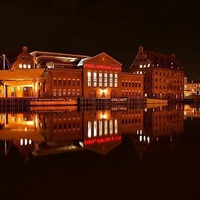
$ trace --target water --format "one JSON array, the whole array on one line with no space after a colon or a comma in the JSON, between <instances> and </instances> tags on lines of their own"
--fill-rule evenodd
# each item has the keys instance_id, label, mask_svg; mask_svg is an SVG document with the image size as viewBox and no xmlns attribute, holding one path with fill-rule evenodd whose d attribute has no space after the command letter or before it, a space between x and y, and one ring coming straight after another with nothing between
<instances>
[{"instance_id":1,"label":"water","mask_svg":"<svg viewBox=\"0 0 200 200\"><path fill-rule=\"evenodd\" d=\"M124 107L113 107L109 110L79 109L75 107L67 107L56 109L35 110L25 113L0 113L0 119L1 128L0 133L0 158L1 186L0 193L1 199L94 199L161 199L199 199L200 179L200 111L198 106L180 105L171 105L167 107L156 106L147 108L141 107L130 108Z\"/></svg>"}]
</instances>

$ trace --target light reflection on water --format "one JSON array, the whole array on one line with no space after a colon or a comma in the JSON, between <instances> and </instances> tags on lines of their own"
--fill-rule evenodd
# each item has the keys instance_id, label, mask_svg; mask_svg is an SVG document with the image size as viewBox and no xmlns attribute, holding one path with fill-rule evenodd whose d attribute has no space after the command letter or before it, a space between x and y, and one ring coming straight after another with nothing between
<instances>
[{"instance_id":1,"label":"light reflection on water","mask_svg":"<svg viewBox=\"0 0 200 200\"><path fill-rule=\"evenodd\" d=\"M192 108L190 105L174 104L166 106L152 105L144 107L137 106L132 108L122 106L104 110L88 109L79 109L76 107L57 107L57 109L35 109L28 112L4 113L0 113L0 128L1 154L8 155L10 150L14 145L18 150L27 160L31 156L37 157L40 156L47 156L53 154L58 154L66 152L82 151L86 150L93 151L102 155L106 155L114 149L120 146L124 137L128 137L132 142L137 150L139 158L146 152L157 151L163 148L173 148L184 131L184 120L188 117L198 117L198 108Z\"/></svg>"},{"instance_id":2,"label":"light reflection on water","mask_svg":"<svg viewBox=\"0 0 200 200\"><path fill-rule=\"evenodd\" d=\"M1 189L0 198L5 199L64 199L85 199L89 200L116 199L198 199L200 184L200 144L200 128L199 107L195 105L170 105L166 107L149 105L148 108L136 106L135 108L119 107L101 110L71 107L50 110L46 108L24 112L9 112L0 114L0 157Z\"/></svg>"}]
</instances>

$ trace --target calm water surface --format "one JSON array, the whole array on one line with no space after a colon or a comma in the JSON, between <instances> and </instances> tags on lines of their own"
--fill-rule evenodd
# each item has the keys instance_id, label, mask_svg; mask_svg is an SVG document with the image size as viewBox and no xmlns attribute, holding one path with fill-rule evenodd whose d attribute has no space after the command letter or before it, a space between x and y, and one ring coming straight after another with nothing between
<instances>
[{"instance_id":1,"label":"calm water surface","mask_svg":"<svg viewBox=\"0 0 200 200\"><path fill-rule=\"evenodd\" d=\"M57 108L36 108L24 113L11 111L6 113L0 112L0 178L1 182L0 195L1 199L85 199L89 200L108 199L173 199L200 199L200 108L196 105L170 105L166 107L156 106L128 108L124 107L117 107L101 110L71 107Z\"/></svg>"}]
</instances>

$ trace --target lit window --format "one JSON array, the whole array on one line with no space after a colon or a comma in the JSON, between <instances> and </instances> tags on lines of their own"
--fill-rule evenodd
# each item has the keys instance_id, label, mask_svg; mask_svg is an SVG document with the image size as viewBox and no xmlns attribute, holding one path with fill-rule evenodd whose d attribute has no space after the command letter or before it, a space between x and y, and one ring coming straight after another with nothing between
<instances>
[{"instance_id":1,"label":"lit window","mask_svg":"<svg viewBox=\"0 0 200 200\"><path fill-rule=\"evenodd\" d=\"M72 96L75 96L75 89L73 89L72 92Z\"/></svg>"},{"instance_id":2,"label":"lit window","mask_svg":"<svg viewBox=\"0 0 200 200\"><path fill-rule=\"evenodd\" d=\"M114 129L116 135L118 132L118 122L116 118L114 121Z\"/></svg>"},{"instance_id":3,"label":"lit window","mask_svg":"<svg viewBox=\"0 0 200 200\"><path fill-rule=\"evenodd\" d=\"M118 87L118 74L116 72L114 75L114 87Z\"/></svg>"},{"instance_id":4,"label":"lit window","mask_svg":"<svg viewBox=\"0 0 200 200\"><path fill-rule=\"evenodd\" d=\"M19 68L22 68L22 64L19 64Z\"/></svg>"},{"instance_id":5,"label":"lit window","mask_svg":"<svg viewBox=\"0 0 200 200\"><path fill-rule=\"evenodd\" d=\"M104 73L104 86L107 87L108 85L108 74L106 73Z\"/></svg>"},{"instance_id":6,"label":"lit window","mask_svg":"<svg viewBox=\"0 0 200 200\"><path fill-rule=\"evenodd\" d=\"M111 72L109 75L109 83L110 87L113 87L113 74Z\"/></svg>"},{"instance_id":7,"label":"lit window","mask_svg":"<svg viewBox=\"0 0 200 200\"><path fill-rule=\"evenodd\" d=\"M102 73L100 71L99 76L99 87L102 87Z\"/></svg>"},{"instance_id":8,"label":"lit window","mask_svg":"<svg viewBox=\"0 0 200 200\"><path fill-rule=\"evenodd\" d=\"M23 68L26 68L26 64L23 64Z\"/></svg>"},{"instance_id":9,"label":"lit window","mask_svg":"<svg viewBox=\"0 0 200 200\"><path fill-rule=\"evenodd\" d=\"M66 89L63 89L63 96L66 96Z\"/></svg>"},{"instance_id":10,"label":"lit window","mask_svg":"<svg viewBox=\"0 0 200 200\"><path fill-rule=\"evenodd\" d=\"M61 96L62 95L61 90L60 88L58 91L58 96Z\"/></svg>"},{"instance_id":11,"label":"lit window","mask_svg":"<svg viewBox=\"0 0 200 200\"><path fill-rule=\"evenodd\" d=\"M71 96L71 89L68 89L67 94L69 96Z\"/></svg>"},{"instance_id":12,"label":"lit window","mask_svg":"<svg viewBox=\"0 0 200 200\"><path fill-rule=\"evenodd\" d=\"M140 64L139 68L142 68L142 65Z\"/></svg>"},{"instance_id":13,"label":"lit window","mask_svg":"<svg viewBox=\"0 0 200 200\"><path fill-rule=\"evenodd\" d=\"M78 88L77 92L77 96L80 96L80 90Z\"/></svg>"},{"instance_id":14,"label":"lit window","mask_svg":"<svg viewBox=\"0 0 200 200\"><path fill-rule=\"evenodd\" d=\"M111 134L113 134L113 120L110 120L109 125L109 129L110 127L109 132Z\"/></svg>"},{"instance_id":15,"label":"lit window","mask_svg":"<svg viewBox=\"0 0 200 200\"><path fill-rule=\"evenodd\" d=\"M28 66L29 70L31 67L31 65L29 63Z\"/></svg>"},{"instance_id":16,"label":"lit window","mask_svg":"<svg viewBox=\"0 0 200 200\"><path fill-rule=\"evenodd\" d=\"M92 86L91 85L91 72L87 72L87 77L88 87Z\"/></svg>"},{"instance_id":17,"label":"lit window","mask_svg":"<svg viewBox=\"0 0 200 200\"><path fill-rule=\"evenodd\" d=\"M95 72L93 72L93 86L96 87L97 85L97 73Z\"/></svg>"},{"instance_id":18,"label":"lit window","mask_svg":"<svg viewBox=\"0 0 200 200\"><path fill-rule=\"evenodd\" d=\"M104 122L104 135L107 135L108 133L108 121L106 119Z\"/></svg>"},{"instance_id":19,"label":"lit window","mask_svg":"<svg viewBox=\"0 0 200 200\"><path fill-rule=\"evenodd\" d=\"M99 136L102 136L102 121L99 121Z\"/></svg>"},{"instance_id":20,"label":"lit window","mask_svg":"<svg viewBox=\"0 0 200 200\"><path fill-rule=\"evenodd\" d=\"M93 127L94 131L94 137L98 136L97 135L97 121L94 121Z\"/></svg>"},{"instance_id":21,"label":"lit window","mask_svg":"<svg viewBox=\"0 0 200 200\"><path fill-rule=\"evenodd\" d=\"M88 138L91 138L92 130L92 125L91 121L88 121Z\"/></svg>"}]
</instances>

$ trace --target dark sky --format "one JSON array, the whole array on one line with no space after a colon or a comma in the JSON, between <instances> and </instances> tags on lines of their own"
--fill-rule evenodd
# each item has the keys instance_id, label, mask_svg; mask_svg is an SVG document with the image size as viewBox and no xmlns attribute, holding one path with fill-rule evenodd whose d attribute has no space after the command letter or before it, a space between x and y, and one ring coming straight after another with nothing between
<instances>
[{"instance_id":1,"label":"dark sky","mask_svg":"<svg viewBox=\"0 0 200 200\"><path fill-rule=\"evenodd\" d=\"M125 70L130 66L136 55L139 46L141 45L147 50L159 51L168 54L174 53L185 70L185 75L191 80L197 80L200 76L200 53L199 49L200 37L200 32L199 28L200 24L200 0L161 0L134 0L130 1L124 0L0 0L0 38L0 53L10 54L20 50L24 45L28 46L30 52L36 50L80 54L93 56L104 51L120 62Z\"/></svg>"}]
</instances>

